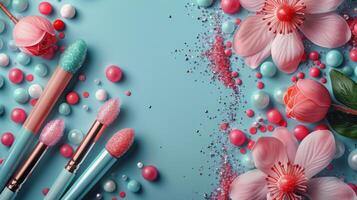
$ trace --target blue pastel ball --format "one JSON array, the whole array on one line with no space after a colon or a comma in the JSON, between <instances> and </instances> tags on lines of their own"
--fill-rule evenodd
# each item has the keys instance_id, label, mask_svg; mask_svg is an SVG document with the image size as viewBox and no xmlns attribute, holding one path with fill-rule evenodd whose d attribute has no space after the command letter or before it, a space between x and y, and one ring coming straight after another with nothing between
<instances>
[{"instance_id":1,"label":"blue pastel ball","mask_svg":"<svg viewBox=\"0 0 357 200\"><path fill-rule=\"evenodd\" d=\"M130 180L127 185L127 189L130 191L135 193L139 191L141 187L141 185L138 181L134 180Z\"/></svg>"},{"instance_id":2,"label":"blue pastel ball","mask_svg":"<svg viewBox=\"0 0 357 200\"><path fill-rule=\"evenodd\" d=\"M344 57L343 59L343 55L340 51L336 50L330 50L326 55L326 64L331 67L338 67L343 63Z\"/></svg>"},{"instance_id":3,"label":"blue pastel ball","mask_svg":"<svg viewBox=\"0 0 357 200\"><path fill-rule=\"evenodd\" d=\"M8 43L8 47L11 51L15 51L14 52L19 50L14 41L15 40L9 40Z\"/></svg>"},{"instance_id":4,"label":"blue pastel ball","mask_svg":"<svg viewBox=\"0 0 357 200\"><path fill-rule=\"evenodd\" d=\"M31 56L25 53L21 52L19 52L16 57L16 60L19 64L24 65L28 65L31 61Z\"/></svg>"},{"instance_id":5,"label":"blue pastel ball","mask_svg":"<svg viewBox=\"0 0 357 200\"><path fill-rule=\"evenodd\" d=\"M264 109L269 105L270 99L269 95L266 93L262 91L258 91L254 93L251 97L251 101L254 107L258 109Z\"/></svg>"},{"instance_id":6,"label":"blue pastel ball","mask_svg":"<svg viewBox=\"0 0 357 200\"><path fill-rule=\"evenodd\" d=\"M74 129L70 130L68 134L68 138L69 142L75 145L79 145L84 137L83 133L78 129Z\"/></svg>"},{"instance_id":7,"label":"blue pastel ball","mask_svg":"<svg viewBox=\"0 0 357 200\"><path fill-rule=\"evenodd\" d=\"M213 4L213 0L196 0L196 2L198 6L206 8L211 6Z\"/></svg>"},{"instance_id":8,"label":"blue pastel ball","mask_svg":"<svg viewBox=\"0 0 357 200\"><path fill-rule=\"evenodd\" d=\"M69 104L65 103L61 103L63 104L60 104L59 109L59 113L62 115L69 115L71 112L71 106L70 108Z\"/></svg>"},{"instance_id":9,"label":"blue pastel ball","mask_svg":"<svg viewBox=\"0 0 357 200\"><path fill-rule=\"evenodd\" d=\"M277 69L276 65L272 62L271 61L267 61L263 63L262 64L260 68L260 71L262 75L268 77L272 77L276 74L277 70Z\"/></svg>"},{"instance_id":10,"label":"blue pastel ball","mask_svg":"<svg viewBox=\"0 0 357 200\"><path fill-rule=\"evenodd\" d=\"M26 103L29 99L29 94L26 92L28 91L23 88L18 88L14 90L13 95L14 98L16 102L22 104Z\"/></svg>"},{"instance_id":11,"label":"blue pastel ball","mask_svg":"<svg viewBox=\"0 0 357 200\"><path fill-rule=\"evenodd\" d=\"M222 27L220 28L222 28L222 32L224 33L231 34L234 32L235 28L235 24L231 21L226 21L222 23Z\"/></svg>"},{"instance_id":12,"label":"blue pastel ball","mask_svg":"<svg viewBox=\"0 0 357 200\"><path fill-rule=\"evenodd\" d=\"M25 11L28 7L29 3L28 0L12 0L12 8L17 12L21 12Z\"/></svg>"},{"instance_id":13,"label":"blue pastel ball","mask_svg":"<svg viewBox=\"0 0 357 200\"><path fill-rule=\"evenodd\" d=\"M342 69L342 72L347 76L352 76L354 73L354 71L352 67L348 66L344 66Z\"/></svg>"},{"instance_id":14,"label":"blue pastel ball","mask_svg":"<svg viewBox=\"0 0 357 200\"><path fill-rule=\"evenodd\" d=\"M36 64L34 70L36 75L41 76L39 77L43 77L47 76L48 72L48 68L46 64L40 63L38 64Z\"/></svg>"}]
</instances>

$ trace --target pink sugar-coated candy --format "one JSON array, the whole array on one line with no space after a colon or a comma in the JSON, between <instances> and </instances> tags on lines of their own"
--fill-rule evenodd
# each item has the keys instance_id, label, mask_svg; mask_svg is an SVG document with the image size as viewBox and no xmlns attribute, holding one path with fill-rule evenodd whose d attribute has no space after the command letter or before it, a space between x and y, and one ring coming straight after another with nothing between
<instances>
[{"instance_id":1,"label":"pink sugar-coated candy","mask_svg":"<svg viewBox=\"0 0 357 200\"><path fill-rule=\"evenodd\" d=\"M123 72L122 74L122 72L121 68L115 65L111 65L107 67L105 73L108 80L112 82L117 82L121 80Z\"/></svg>"},{"instance_id":2,"label":"pink sugar-coated candy","mask_svg":"<svg viewBox=\"0 0 357 200\"><path fill-rule=\"evenodd\" d=\"M60 153L63 157L68 158L72 157L74 151L72 147L73 146L71 146L68 144L63 144L60 148Z\"/></svg>"},{"instance_id":3,"label":"pink sugar-coated candy","mask_svg":"<svg viewBox=\"0 0 357 200\"><path fill-rule=\"evenodd\" d=\"M141 173L144 179L150 181L155 181L157 178L159 173L158 172L157 168L155 166L151 165L143 167L142 171Z\"/></svg>"},{"instance_id":4,"label":"pink sugar-coated candy","mask_svg":"<svg viewBox=\"0 0 357 200\"><path fill-rule=\"evenodd\" d=\"M14 135L10 132L5 132L1 137L1 143L6 146L8 147L12 147L11 146L13 143L15 139Z\"/></svg>"},{"instance_id":5,"label":"pink sugar-coated candy","mask_svg":"<svg viewBox=\"0 0 357 200\"><path fill-rule=\"evenodd\" d=\"M302 125L297 125L293 130L295 136L298 141L302 141L309 133L310 132L308 128L306 126Z\"/></svg>"},{"instance_id":6,"label":"pink sugar-coated candy","mask_svg":"<svg viewBox=\"0 0 357 200\"><path fill-rule=\"evenodd\" d=\"M246 138L245 134L240 130L234 129L231 131L230 131L229 135L229 139L230 143L236 146L242 146L245 142Z\"/></svg>"},{"instance_id":7,"label":"pink sugar-coated candy","mask_svg":"<svg viewBox=\"0 0 357 200\"><path fill-rule=\"evenodd\" d=\"M122 156L131 146L133 144L134 138L134 130L131 128L125 128L127 129L123 129L116 133L110 138L105 147L108 152L114 157L118 158Z\"/></svg>"},{"instance_id":8,"label":"pink sugar-coated candy","mask_svg":"<svg viewBox=\"0 0 357 200\"><path fill-rule=\"evenodd\" d=\"M38 7L39 12L44 15L49 15L51 14L53 9L52 5L48 2L41 2Z\"/></svg>"},{"instance_id":9,"label":"pink sugar-coated candy","mask_svg":"<svg viewBox=\"0 0 357 200\"><path fill-rule=\"evenodd\" d=\"M13 83L15 84L19 84L23 81L24 77L23 71L21 69L15 68L13 68L9 71L8 76L9 80Z\"/></svg>"},{"instance_id":10,"label":"pink sugar-coated candy","mask_svg":"<svg viewBox=\"0 0 357 200\"><path fill-rule=\"evenodd\" d=\"M12 110L11 115L11 120L16 123L19 124L23 124L27 117L27 115L25 111L23 109L19 108L16 108Z\"/></svg>"},{"instance_id":11,"label":"pink sugar-coated candy","mask_svg":"<svg viewBox=\"0 0 357 200\"><path fill-rule=\"evenodd\" d=\"M279 110L275 109L270 109L272 110L267 111L266 116L267 116L267 120L271 123L275 124L279 124L283 119L283 117L281 113L280 114Z\"/></svg>"},{"instance_id":12,"label":"pink sugar-coated candy","mask_svg":"<svg viewBox=\"0 0 357 200\"><path fill-rule=\"evenodd\" d=\"M108 126L109 125L116 119L120 111L120 103L119 99L111 99L107 101L100 107L98 114L97 112L96 120Z\"/></svg>"},{"instance_id":13,"label":"pink sugar-coated candy","mask_svg":"<svg viewBox=\"0 0 357 200\"><path fill-rule=\"evenodd\" d=\"M63 134L64 128L64 121L60 119L56 119L58 120L53 120L47 123L45 127L43 129L40 136L39 140L43 143L48 146L52 146L56 144L61 138Z\"/></svg>"}]
</instances>

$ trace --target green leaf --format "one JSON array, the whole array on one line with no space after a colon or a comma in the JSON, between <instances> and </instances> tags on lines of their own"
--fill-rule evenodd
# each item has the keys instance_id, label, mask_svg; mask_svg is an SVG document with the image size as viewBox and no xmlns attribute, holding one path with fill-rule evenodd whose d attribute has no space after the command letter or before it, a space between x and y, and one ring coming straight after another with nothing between
<instances>
[{"instance_id":1,"label":"green leaf","mask_svg":"<svg viewBox=\"0 0 357 200\"><path fill-rule=\"evenodd\" d=\"M328 113L327 118L328 121L331 127L338 133L346 137L353 138L357 138L357 116L355 115L348 114L340 111L334 110L333 111Z\"/></svg>"},{"instance_id":2,"label":"green leaf","mask_svg":"<svg viewBox=\"0 0 357 200\"><path fill-rule=\"evenodd\" d=\"M330 75L330 76L332 83L333 94L338 101L348 107L353 109L357 109L357 85L353 80L346 76L342 73L336 70L331 70Z\"/></svg>"}]
</instances>

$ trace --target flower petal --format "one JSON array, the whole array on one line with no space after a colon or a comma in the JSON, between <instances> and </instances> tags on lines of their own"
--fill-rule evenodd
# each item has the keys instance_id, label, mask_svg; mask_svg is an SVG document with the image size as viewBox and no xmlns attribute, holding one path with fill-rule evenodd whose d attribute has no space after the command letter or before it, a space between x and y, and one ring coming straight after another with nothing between
<instances>
[{"instance_id":1,"label":"flower petal","mask_svg":"<svg viewBox=\"0 0 357 200\"><path fill-rule=\"evenodd\" d=\"M334 13L330 13L326 14L312 15L307 15L305 19L306 19L304 23L300 26L300 29L304 34L307 38L315 44L327 48L334 48L342 46L350 40L351 36L351 32L345 20L340 16ZM318 4L321 5L321 3Z\"/></svg>"},{"instance_id":2,"label":"flower petal","mask_svg":"<svg viewBox=\"0 0 357 200\"><path fill-rule=\"evenodd\" d=\"M242 23L237 31L234 36L233 43L233 47L237 54L245 57L254 55L261 51L273 40L274 34L270 31L269 31L265 21L263 21L263 15L256 15L252 16L248 16Z\"/></svg>"},{"instance_id":3,"label":"flower petal","mask_svg":"<svg viewBox=\"0 0 357 200\"><path fill-rule=\"evenodd\" d=\"M330 131L326 130L319 130L311 133L302 141L298 149L296 154L295 163L305 168L305 174L307 178L311 178L322 170L327 167L334 157L336 148L335 144L335 140L333 135Z\"/></svg>"},{"instance_id":4,"label":"flower petal","mask_svg":"<svg viewBox=\"0 0 357 200\"><path fill-rule=\"evenodd\" d=\"M287 128L283 127L278 127L274 129L273 136L274 137L278 139L284 144L289 160L293 162L295 159L296 152L298 148L298 142L293 134L289 132Z\"/></svg>"},{"instance_id":5,"label":"flower petal","mask_svg":"<svg viewBox=\"0 0 357 200\"><path fill-rule=\"evenodd\" d=\"M342 0L324 0L323 2L315 0L304 0L305 6L306 4L306 8L305 12L310 14L327 13L336 10L339 5L344 1Z\"/></svg>"},{"instance_id":6,"label":"flower petal","mask_svg":"<svg viewBox=\"0 0 357 200\"><path fill-rule=\"evenodd\" d=\"M258 170L253 170L245 173L239 176L232 182L230 192L230 198L233 200L265 200L266 194L267 194L266 181L265 182L266 175L262 172Z\"/></svg>"},{"instance_id":7,"label":"flower petal","mask_svg":"<svg viewBox=\"0 0 357 200\"><path fill-rule=\"evenodd\" d=\"M310 180L309 182L308 189L308 193L310 197L310 199L317 200L356 200L357 198L355 192L346 184L337 178L335 177L322 177L320 178L315 178Z\"/></svg>"},{"instance_id":8,"label":"flower petal","mask_svg":"<svg viewBox=\"0 0 357 200\"><path fill-rule=\"evenodd\" d=\"M325 106L329 107L331 104L331 98L329 92L326 88L327 87L323 86L320 82L314 80L308 79L299 79L296 85L299 89L302 94L309 99L313 101L318 105L321 106Z\"/></svg>"},{"instance_id":9,"label":"flower petal","mask_svg":"<svg viewBox=\"0 0 357 200\"><path fill-rule=\"evenodd\" d=\"M283 143L279 140L273 137L260 137L254 146L252 152L254 162L256 167L260 170L267 174L271 171L271 167L275 164L279 162L286 163L288 162L288 159L286 151Z\"/></svg>"},{"instance_id":10,"label":"flower petal","mask_svg":"<svg viewBox=\"0 0 357 200\"><path fill-rule=\"evenodd\" d=\"M286 73L290 73L295 72L299 64L304 53L304 48L300 35L299 36L297 32L291 32L293 33L285 34L278 34L274 40L273 39L272 48L272 56L273 60L277 66L280 70Z\"/></svg>"},{"instance_id":11,"label":"flower petal","mask_svg":"<svg viewBox=\"0 0 357 200\"><path fill-rule=\"evenodd\" d=\"M256 54L252 56L250 56L245 58L245 63L250 67L253 69L257 68L261 63L271 55L271 43L269 43L263 50Z\"/></svg>"},{"instance_id":12,"label":"flower petal","mask_svg":"<svg viewBox=\"0 0 357 200\"><path fill-rule=\"evenodd\" d=\"M263 8L265 1L266 0L240 0L240 3L242 7L252 12L256 12L261 10Z\"/></svg>"}]
</instances>

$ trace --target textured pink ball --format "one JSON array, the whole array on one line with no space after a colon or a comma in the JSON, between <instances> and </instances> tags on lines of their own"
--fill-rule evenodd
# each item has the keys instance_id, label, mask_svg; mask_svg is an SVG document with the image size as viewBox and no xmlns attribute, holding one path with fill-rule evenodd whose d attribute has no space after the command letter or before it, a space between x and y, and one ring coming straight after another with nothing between
<instances>
[{"instance_id":1,"label":"textured pink ball","mask_svg":"<svg viewBox=\"0 0 357 200\"><path fill-rule=\"evenodd\" d=\"M234 129L229 133L229 139L231 143L232 144L236 146L242 146L245 142L246 138L245 134L240 130Z\"/></svg>"},{"instance_id":2,"label":"textured pink ball","mask_svg":"<svg viewBox=\"0 0 357 200\"><path fill-rule=\"evenodd\" d=\"M70 158L72 156L73 152L73 148L68 144L63 144L60 148L60 153L63 157L68 158Z\"/></svg>"},{"instance_id":3,"label":"textured pink ball","mask_svg":"<svg viewBox=\"0 0 357 200\"><path fill-rule=\"evenodd\" d=\"M221 0L221 7L224 12L228 14L234 14L240 10L240 4L239 0Z\"/></svg>"},{"instance_id":4,"label":"textured pink ball","mask_svg":"<svg viewBox=\"0 0 357 200\"><path fill-rule=\"evenodd\" d=\"M122 72L121 68L117 67L119 66L113 65L111 65L106 68L106 76L109 81L113 82L117 82L121 80L122 76Z\"/></svg>"},{"instance_id":5,"label":"textured pink ball","mask_svg":"<svg viewBox=\"0 0 357 200\"><path fill-rule=\"evenodd\" d=\"M20 108L16 108L12 110L11 115L11 120L16 123L21 124L26 120L27 116L26 112L22 109Z\"/></svg>"},{"instance_id":6,"label":"textured pink ball","mask_svg":"<svg viewBox=\"0 0 357 200\"><path fill-rule=\"evenodd\" d=\"M297 140L301 141L309 134L309 130L306 126L302 125L297 125L293 130L295 136Z\"/></svg>"},{"instance_id":7,"label":"textured pink ball","mask_svg":"<svg viewBox=\"0 0 357 200\"><path fill-rule=\"evenodd\" d=\"M39 12L44 15L49 15L51 14L53 9L51 4L48 2L41 2L38 7Z\"/></svg>"},{"instance_id":8,"label":"textured pink ball","mask_svg":"<svg viewBox=\"0 0 357 200\"><path fill-rule=\"evenodd\" d=\"M12 145L15 139L13 134L9 132L4 133L1 137L1 143L6 146L9 147Z\"/></svg>"},{"instance_id":9,"label":"textured pink ball","mask_svg":"<svg viewBox=\"0 0 357 200\"><path fill-rule=\"evenodd\" d=\"M22 70L17 68L12 68L9 72L8 77L11 82L15 84L18 84L22 82L24 78L24 75Z\"/></svg>"},{"instance_id":10,"label":"textured pink ball","mask_svg":"<svg viewBox=\"0 0 357 200\"><path fill-rule=\"evenodd\" d=\"M278 111L280 110L274 109L270 109L272 110L267 111L266 116L267 114L267 120L271 123L275 124L279 124L283 119L282 114Z\"/></svg>"},{"instance_id":11,"label":"textured pink ball","mask_svg":"<svg viewBox=\"0 0 357 200\"><path fill-rule=\"evenodd\" d=\"M156 167L152 165L147 166L143 167L142 172L142 174L143 178L149 181L155 181L157 179L158 175L158 171Z\"/></svg>"}]
</instances>

